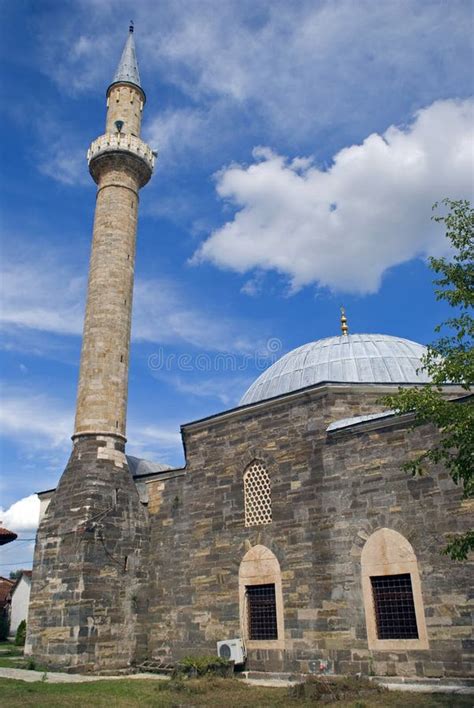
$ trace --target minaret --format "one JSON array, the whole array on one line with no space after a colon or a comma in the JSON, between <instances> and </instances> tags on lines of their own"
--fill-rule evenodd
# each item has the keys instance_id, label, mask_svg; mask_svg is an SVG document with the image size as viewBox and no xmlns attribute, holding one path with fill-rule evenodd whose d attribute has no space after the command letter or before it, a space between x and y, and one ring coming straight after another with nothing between
<instances>
[{"instance_id":1,"label":"minaret","mask_svg":"<svg viewBox=\"0 0 474 708\"><path fill-rule=\"evenodd\" d=\"M86 434L102 434L112 439L119 438L125 441L130 337L139 189L147 183L151 176L154 164L154 153L140 138L142 114L146 98L140 83L133 36L132 24L113 83L107 89L107 109L106 132L92 143L88 152L89 170L98 186L90 267L74 434L75 439Z\"/></svg>"},{"instance_id":2,"label":"minaret","mask_svg":"<svg viewBox=\"0 0 474 708\"><path fill-rule=\"evenodd\" d=\"M25 653L44 665L77 671L113 671L128 666L146 653L148 518L129 470L125 453L126 415L133 284L139 191L151 178L156 154L140 139L141 121L146 98L140 83L132 25L113 81L107 90L107 116L105 133L92 143L87 154L90 172L97 185L97 192L72 454L37 533Z\"/></svg>"}]
</instances>

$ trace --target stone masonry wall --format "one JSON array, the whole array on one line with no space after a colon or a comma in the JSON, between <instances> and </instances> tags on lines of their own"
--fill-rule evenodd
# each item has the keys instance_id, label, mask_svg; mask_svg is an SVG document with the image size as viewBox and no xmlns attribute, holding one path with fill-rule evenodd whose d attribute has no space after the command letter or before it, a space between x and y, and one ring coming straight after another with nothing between
<instances>
[{"instance_id":1,"label":"stone masonry wall","mask_svg":"<svg viewBox=\"0 0 474 708\"><path fill-rule=\"evenodd\" d=\"M378 675L424 676L433 677L471 675L473 667L471 579L472 563L453 562L441 553L450 533L467 530L473 509L472 502L462 501L460 491L454 484L445 469L439 467L424 476L414 478L399 468L403 463L429 447L436 436L434 429L427 424L412 431L397 424L376 430L335 435L326 445L323 457L325 476L329 483L324 489L323 500L330 554L336 547L351 557L353 578L347 585L348 605L334 613L338 621L354 627L355 640L350 647L350 659L340 661L341 671L365 670L369 660L369 669ZM411 544L417 557L430 650L406 651L367 651L365 619L360 590L360 554L367 538L380 527L391 528L404 536ZM330 560L327 568L337 576L343 568L339 552L336 562Z\"/></svg>"},{"instance_id":2,"label":"stone masonry wall","mask_svg":"<svg viewBox=\"0 0 474 708\"><path fill-rule=\"evenodd\" d=\"M282 577L285 633L285 650L253 650L249 653L248 668L308 672L325 659L335 672L439 676L467 675L471 669L469 652L471 628L468 612L469 566L449 560L440 553L447 533L458 530L467 520L467 506L461 502L461 494L442 469L415 480L400 469L401 462L430 443L436 432L427 426L410 431L398 425L350 435L326 436L326 426L335 420L378 410L380 391L375 387L318 388L262 407L252 407L233 416L212 419L183 428L187 460L186 474L149 483L150 547L149 649L152 656L215 653L215 641L240 635L238 583L239 564L248 549L260 543L269 548L279 560ZM397 530L409 540L417 555L428 627L429 651L373 652L368 651L361 583L360 552L369 534L381 527ZM243 472L254 458L265 460L272 484L273 520L269 525L247 528L244 524Z\"/></svg>"},{"instance_id":3,"label":"stone masonry wall","mask_svg":"<svg viewBox=\"0 0 474 708\"><path fill-rule=\"evenodd\" d=\"M69 462L38 530L35 553L25 652L39 663L72 671L114 671L128 666L146 655L146 634L142 617L146 616L148 522L147 513L140 501L124 455L122 441L113 442L102 436L89 436L76 440Z\"/></svg>"},{"instance_id":4,"label":"stone masonry wall","mask_svg":"<svg viewBox=\"0 0 474 708\"><path fill-rule=\"evenodd\" d=\"M109 90L107 98L107 106L106 133L116 133L117 129L115 125L115 121L119 120L124 123L121 133L130 133L139 137L141 132L141 123L144 100L144 94L138 87L128 84L114 84Z\"/></svg>"},{"instance_id":5,"label":"stone masonry wall","mask_svg":"<svg viewBox=\"0 0 474 708\"><path fill-rule=\"evenodd\" d=\"M85 317L76 413L75 433L96 432L107 432L125 435L131 319L138 205L138 178L120 156L115 163L109 158L100 176L95 213L93 240L90 262L87 305Z\"/></svg>"}]
</instances>

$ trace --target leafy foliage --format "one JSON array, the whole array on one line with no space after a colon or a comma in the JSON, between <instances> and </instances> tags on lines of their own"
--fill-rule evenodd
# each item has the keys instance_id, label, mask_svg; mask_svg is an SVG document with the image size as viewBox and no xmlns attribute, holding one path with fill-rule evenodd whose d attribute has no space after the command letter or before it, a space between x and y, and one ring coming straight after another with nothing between
<instances>
[{"instance_id":1,"label":"leafy foliage","mask_svg":"<svg viewBox=\"0 0 474 708\"><path fill-rule=\"evenodd\" d=\"M215 675L225 676L229 675L232 665L228 660L217 656L188 656L180 660L178 667L178 674L194 677L198 677L210 674Z\"/></svg>"},{"instance_id":2,"label":"leafy foliage","mask_svg":"<svg viewBox=\"0 0 474 708\"><path fill-rule=\"evenodd\" d=\"M22 620L18 626L16 633L15 640L15 645L18 646L24 646L26 638L26 621Z\"/></svg>"},{"instance_id":3,"label":"leafy foliage","mask_svg":"<svg viewBox=\"0 0 474 708\"><path fill-rule=\"evenodd\" d=\"M443 463L454 482L462 485L464 498L472 498L474 494L474 403L469 394L474 383L474 320L473 316L474 296L474 211L467 200L455 200L445 199L440 203L436 203L432 209L439 209L442 204L447 208L447 213L433 216L434 221L444 224L447 238L452 244L452 257L430 258L431 269L439 276L434 280L436 299L447 301L454 309L454 315L436 327L437 332L444 331L444 336L429 346L422 363L422 369L430 375L432 383L422 388L400 389L398 393L384 398L384 402L400 414L414 412L416 424L431 422L440 430L439 442L405 465L405 469L415 474L422 474L430 464ZM463 560L474 547L474 531L469 531L463 535L452 537L444 551L454 559ZM466 389L466 397L450 403L442 389L442 384L455 383Z\"/></svg>"}]
</instances>

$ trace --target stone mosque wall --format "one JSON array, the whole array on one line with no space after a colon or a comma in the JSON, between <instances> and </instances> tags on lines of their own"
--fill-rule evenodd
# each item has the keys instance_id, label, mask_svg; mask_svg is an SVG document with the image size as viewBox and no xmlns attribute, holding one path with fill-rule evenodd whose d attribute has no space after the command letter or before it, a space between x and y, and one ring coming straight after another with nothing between
<instances>
[{"instance_id":1,"label":"stone mosque wall","mask_svg":"<svg viewBox=\"0 0 474 708\"><path fill-rule=\"evenodd\" d=\"M473 566L455 562L440 553L448 534L466 527L470 509L444 469L416 479L400 469L401 463L427 447L437 433L428 425L411 430L409 422L398 419L381 419L326 433L327 425L336 420L381 410L377 401L383 393L380 386L324 386L184 426L183 433L187 459L186 469L166 473L148 484L150 523L150 586L147 617L150 655L179 657L188 654L215 653L217 640L247 636L248 669L319 673L320 666L334 672L432 677L470 675L472 655L471 624L468 602ZM369 583L371 574L404 577L411 573L418 637L382 641L374 636L374 608ZM245 584L274 587L278 630L271 639L253 641L249 638ZM259 492L264 501L244 498L244 475L250 467L255 473L255 461L269 475L271 500L271 521L265 503L265 479ZM246 525L246 504L261 504L263 516L261 525Z\"/></svg>"}]
</instances>

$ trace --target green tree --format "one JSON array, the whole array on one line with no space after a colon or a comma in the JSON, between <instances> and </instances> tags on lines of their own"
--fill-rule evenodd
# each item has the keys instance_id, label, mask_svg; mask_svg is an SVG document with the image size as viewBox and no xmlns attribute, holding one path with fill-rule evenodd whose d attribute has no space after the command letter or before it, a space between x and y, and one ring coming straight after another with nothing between
<instances>
[{"instance_id":1,"label":"green tree","mask_svg":"<svg viewBox=\"0 0 474 708\"><path fill-rule=\"evenodd\" d=\"M19 623L16 633L15 640L15 645L19 646L23 646L25 645L26 635L26 622L27 621L23 620Z\"/></svg>"},{"instance_id":2,"label":"green tree","mask_svg":"<svg viewBox=\"0 0 474 708\"><path fill-rule=\"evenodd\" d=\"M414 412L415 424L432 423L437 426L440 432L439 442L403 466L414 474L425 473L430 464L443 463L454 482L462 486L464 498L472 498L474 494L474 403L469 394L474 383L474 320L473 316L474 296L474 211L467 200L445 199L433 206L434 211L444 206L446 212L432 216L434 221L443 224L452 247L452 255L447 258L430 258L430 266L438 277L434 280L436 299L447 301L454 310L453 316L437 326L435 331L444 335L428 347L420 367L430 375L432 384L416 389L399 389L398 393L384 398L384 402L400 414ZM474 529L452 537L444 550L452 559L463 560L474 547ZM466 390L466 396L455 402L449 402L441 390L445 382L457 383Z\"/></svg>"}]
</instances>

